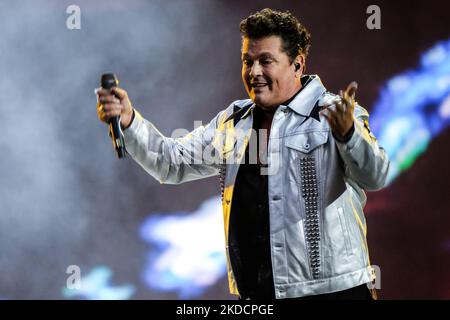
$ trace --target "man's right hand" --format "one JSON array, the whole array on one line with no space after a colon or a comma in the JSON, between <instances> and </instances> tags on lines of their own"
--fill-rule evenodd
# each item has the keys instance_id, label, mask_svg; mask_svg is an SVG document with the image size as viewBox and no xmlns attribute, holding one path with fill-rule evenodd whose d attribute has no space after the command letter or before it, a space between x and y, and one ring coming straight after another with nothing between
<instances>
[{"instance_id":1,"label":"man's right hand","mask_svg":"<svg viewBox=\"0 0 450 320\"><path fill-rule=\"evenodd\" d=\"M118 87L115 87L110 90L109 89L99 88L95 90L97 97L97 109L98 117L102 122L108 123L111 118L116 116L120 116L122 128L127 128L131 123L133 116L133 108L129 99L126 91Z\"/></svg>"}]
</instances>

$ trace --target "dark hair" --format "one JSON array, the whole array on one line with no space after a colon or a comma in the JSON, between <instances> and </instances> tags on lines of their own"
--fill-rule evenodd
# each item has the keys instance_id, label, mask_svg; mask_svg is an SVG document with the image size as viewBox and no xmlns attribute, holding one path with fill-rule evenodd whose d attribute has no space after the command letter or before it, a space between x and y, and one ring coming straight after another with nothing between
<instances>
[{"instance_id":1,"label":"dark hair","mask_svg":"<svg viewBox=\"0 0 450 320\"><path fill-rule=\"evenodd\" d=\"M287 53L291 64L299 54L303 54L306 58L311 42L311 36L307 29L301 24L297 18L292 15L289 11L283 12L277 11L267 8L264 9L249 16L240 22L240 29L242 36L251 39L259 39L270 36L280 36L282 40L282 50Z\"/></svg>"}]
</instances>

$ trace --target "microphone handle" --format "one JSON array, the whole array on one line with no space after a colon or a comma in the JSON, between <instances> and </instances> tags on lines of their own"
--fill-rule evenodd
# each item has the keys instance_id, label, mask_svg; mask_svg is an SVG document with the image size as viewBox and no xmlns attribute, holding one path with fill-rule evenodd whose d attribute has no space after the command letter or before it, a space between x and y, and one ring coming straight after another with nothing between
<instances>
[{"instance_id":1,"label":"microphone handle","mask_svg":"<svg viewBox=\"0 0 450 320\"><path fill-rule=\"evenodd\" d=\"M113 146L116 151L117 157L120 158L124 158L125 156L125 145L124 141L123 136L120 129L120 121L119 116L117 116L110 119L110 130Z\"/></svg>"}]
</instances>

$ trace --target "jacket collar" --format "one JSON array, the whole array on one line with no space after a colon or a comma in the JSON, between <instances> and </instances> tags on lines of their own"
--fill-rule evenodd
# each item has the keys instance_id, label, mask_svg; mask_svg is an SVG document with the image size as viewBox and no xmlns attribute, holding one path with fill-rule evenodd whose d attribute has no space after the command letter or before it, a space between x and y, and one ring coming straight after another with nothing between
<instances>
[{"instance_id":1,"label":"jacket collar","mask_svg":"<svg viewBox=\"0 0 450 320\"><path fill-rule=\"evenodd\" d=\"M304 85L300 92L297 95L287 106L295 112L302 116L307 117L312 116L312 113L314 113L316 104L319 98L326 90L322 83L320 79L317 75L303 75L302 78L302 84L304 81Z\"/></svg>"},{"instance_id":2,"label":"jacket collar","mask_svg":"<svg viewBox=\"0 0 450 320\"><path fill-rule=\"evenodd\" d=\"M224 121L227 122L232 119L235 119L235 124L241 119L247 117L251 110L256 106L253 102L252 100L248 99L244 100L240 100L234 103L233 106L233 113Z\"/></svg>"}]
</instances>

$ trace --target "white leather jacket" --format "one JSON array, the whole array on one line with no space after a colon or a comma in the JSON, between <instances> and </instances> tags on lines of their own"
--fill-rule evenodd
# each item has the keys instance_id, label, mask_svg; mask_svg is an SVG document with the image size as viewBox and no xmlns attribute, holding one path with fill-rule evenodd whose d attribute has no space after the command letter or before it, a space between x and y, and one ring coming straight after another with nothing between
<instances>
[{"instance_id":1,"label":"white leather jacket","mask_svg":"<svg viewBox=\"0 0 450 320\"><path fill-rule=\"evenodd\" d=\"M374 280L374 270L370 265L366 234L366 224L363 211L366 201L365 190L377 190L384 186L389 166L389 161L386 154L370 131L368 124L369 113L363 108L356 104L354 115L354 132L349 142L341 143L334 139L327 121L317 113L317 105L329 95L317 75L310 75L306 85L288 106L280 105L274 115L267 150L269 185L270 236L272 265L276 298L288 298L328 293L348 289ZM230 252L233 248L228 241L228 230L233 194L233 189L240 162L245 151L251 134L253 102L248 99L235 101L207 124L196 129L182 138L175 139L163 136L152 124L135 111L135 117L129 128L124 131L125 144L128 153L151 175L162 183L175 184L220 174L222 179L223 214L227 247L227 262L230 293L239 295L238 289L230 262Z\"/></svg>"}]
</instances>

